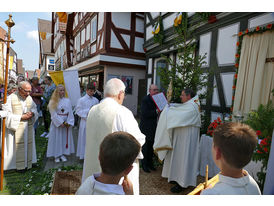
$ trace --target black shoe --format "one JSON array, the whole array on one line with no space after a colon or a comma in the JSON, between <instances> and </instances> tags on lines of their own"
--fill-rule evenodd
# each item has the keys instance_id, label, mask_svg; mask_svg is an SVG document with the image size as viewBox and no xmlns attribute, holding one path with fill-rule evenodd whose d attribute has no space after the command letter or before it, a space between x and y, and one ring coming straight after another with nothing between
<instances>
[{"instance_id":1,"label":"black shoe","mask_svg":"<svg viewBox=\"0 0 274 206\"><path fill-rule=\"evenodd\" d=\"M143 165L142 164L142 168L144 172L149 173L150 173L150 171L147 166Z\"/></svg>"},{"instance_id":2,"label":"black shoe","mask_svg":"<svg viewBox=\"0 0 274 206\"><path fill-rule=\"evenodd\" d=\"M153 171L156 171L156 168L152 165L153 166L149 166L149 169Z\"/></svg>"},{"instance_id":3,"label":"black shoe","mask_svg":"<svg viewBox=\"0 0 274 206\"><path fill-rule=\"evenodd\" d=\"M175 181L171 181L168 183L173 184L177 184L177 182Z\"/></svg>"},{"instance_id":4,"label":"black shoe","mask_svg":"<svg viewBox=\"0 0 274 206\"><path fill-rule=\"evenodd\" d=\"M169 190L173 193L179 193L183 191L183 187L182 187L178 184L177 184Z\"/></svg>"}]
</instances>

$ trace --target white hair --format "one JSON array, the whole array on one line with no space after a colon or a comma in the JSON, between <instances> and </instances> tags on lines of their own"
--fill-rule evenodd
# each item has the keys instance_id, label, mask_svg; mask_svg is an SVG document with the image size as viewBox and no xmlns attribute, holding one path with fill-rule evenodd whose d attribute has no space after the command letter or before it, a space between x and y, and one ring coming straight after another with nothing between
<instances>
[{"instance_id":1,"label":"white hair","mask_svg":"<svg viewBox=\"0 0 274 206\"><path fill-rule=\"evenodd\" d=\"M23 86L23 85L27 84L25 85L29 85L31 84L27 81L22 81L18 83L18 88L22 88Z\"/></svg>"},{"instance_id":2,"label":"white hair","mask_svg":"<svg viewBox=\"0 0 274 206\"><path fill-rule=\"evenodd\" d=\"M125 85L121 80L116 78L113 78L108 81L107 82L104 88L104 96L114 96L118 95L121 91L125 91Z\"/></svg>"}]
</instances>

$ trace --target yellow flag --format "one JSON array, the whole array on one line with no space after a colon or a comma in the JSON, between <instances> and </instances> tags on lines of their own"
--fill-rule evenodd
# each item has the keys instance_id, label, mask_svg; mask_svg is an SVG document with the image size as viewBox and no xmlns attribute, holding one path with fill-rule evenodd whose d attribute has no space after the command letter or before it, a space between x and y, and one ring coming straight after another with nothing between
<instances>
[{"instance_id":1,"label":"yellow flag","mask_svg":"<svg viewBox=\"0 0 274 206\"><path fill-rule=\"evenodd\" d=\"M42 40L45 40L46 38L46 32L40 32L40 36Z\"/></svg>"},{"instance_id":2,"label":"yellow flag","mask_svg":"<svg viewBox=\"0 0 274 206\"><path fill-rule=\"evenodd\" d=\"M59 21L63 23L67 23L67 13L65 12L56 12L59 18Z\"/></svg>"},{"instance_id":3,"label":"yellow flag","mask_svg":"<svg viewBox=\"0 0 274 206\"><path fill-rule=\"evenodd\" d=\"M51 77L55 85L58 86L60 84L64 85L65 87L65 83L63 75L63 71L56 71L52 72L49 72L49 74ZM68 97L67 92L66 90L66 97Z\"/></svg>"},{"instance_id":4,"label":"yellow flag","mask_svg":"<svg viewBox=\"0 0 274 206\"><path fill-rule=\"evenodd\" d=\"M10 56L9 59L9 69L12 70L13 68L13 56Z\"/></svg>"}]
</instances>

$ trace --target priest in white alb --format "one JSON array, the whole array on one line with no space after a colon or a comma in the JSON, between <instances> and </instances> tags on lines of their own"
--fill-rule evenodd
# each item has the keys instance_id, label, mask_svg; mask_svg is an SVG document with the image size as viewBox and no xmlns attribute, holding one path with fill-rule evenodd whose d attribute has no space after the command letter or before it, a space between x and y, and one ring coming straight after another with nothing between
<instances>
[{"instance_id":1,"label":"priest in white alb","mask_svg":"<svg viewBox=\"0 0 274 206\"><path fill-rule=\"evenodd\" d=\"M84 159L85 152L86 138L86 122L89 111L91 108L93 106L99 103L98 99L95 97L93 97L95 90L95 86L91 84L88 84L86 90L86 94L78 100L76 107L76 113L80 118L80 124L79 128L78 137L77 151L76 156L80 158L80 159Z\"/></svg>"},{"instance_id":2,"label":"priest in white alb","mask_svg":"<svg viewBox=\"0 0 274 206\"><path fill-rule=\"evenodd\" d=\"M199 109L200 105L198 98L191 89L184 89L182 92L180 97L183 104L173 104L167 105L161 114L157 127L155 137L154 150L157 154L160 160L164 162L162 173L162 177L168 178L168 182L176 182L174 186L171 188L171 192L176 193L180 192L189 186L196 186L196 181L199 162L199 141L201 122L200 113Z\"/></svg>"},{"instance_id":3,"label":"priest in white alb","mask_svg":"<svg viewBox=\"0 0 274 206\"><path fill-rule=\"evenodd\" d=\"M21 171L27 168L31 168L33 163L37 163L37 157L36 152L34 130L34 122L38 119L38 115L36 105L33 101L31 96L29 95L31 91L31 85L26 81L21 81L18 85L18 90L12 94L7 97L7 102L3 106L3 110L7 112L6 123L5 143L4 148L4 170L16 169Z\"/></svg>"},{"instance_id":4,"label":"priest in white alb","mask_svg":"<svg viewBox=\"0 0 274 206\"><path fill-rule=\"evenodd\" d=\"M142 145L145 143L145 135L141 133L137 122L134 117L132 112L128 109L122 105L125 95L125 85L120 79L114 78L109 80L106 84L104 88L104 94L105 98L97 105L93 106L89 112L87 120L86 139L86 144L84 164L82 182L88 177L96 173L102 172L101 170L98 158L99 152L99 148L100 144L105 136L111 133L118 131L122 131L127 132L134 136L138 142ZM138 160L133 163L133 168L127 177L133 182L133 190L135 195L139 195L139 164ZM141 152L137 157L137 159L141 159L144 157Z\"/></svg>"}]
</instances>

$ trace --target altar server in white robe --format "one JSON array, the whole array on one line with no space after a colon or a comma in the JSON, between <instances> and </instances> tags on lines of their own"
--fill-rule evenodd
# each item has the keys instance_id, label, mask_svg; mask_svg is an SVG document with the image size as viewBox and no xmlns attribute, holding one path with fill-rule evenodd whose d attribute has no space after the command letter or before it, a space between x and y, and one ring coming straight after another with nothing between
<instances>
[{"instance_id":1,"label":"altar server in white robe","mask_svg":"<svg viewBox=\"0 0 274 206\"><path fill-rule=\"evenodd\" d=\"M71 103L69 99L65 97L65 87L62 85L58 85L51 97L48 107L51 115L51 123L50 127L48 143L47 152L47 157L54 157L57 163L61 161L65 162L68 159L64 156L75 152L73 139L72 128L74 124L74 117Z\"/></svg>"},{"instance_id":2,"label":"altar server in white robe","mask_svg":"<svg viewBox=\"0 0 274 206\"><path fill-rule=\"evenodd\" d=\"M85 96L84 96L78 100L76 108L76 113L80 118L80 124L79 128L78 137L77 151L76 156L80 158L80 159L84 159L85 152L86 138L86 122L89 110L91 109L91 107L99 103L98 99L95 97L93 97L95 90L95 86L91 84L88 84L86 89L86 93Z\"/></svg>"},{"instance_id":3,"label":"altar server in white robe","mask_svg":"<svg viewBox=\"0 0 274 206\"><path fill-rule=\"evenodd\" d=\"M127 132L134 136L138 142L142 145L145 143L145 135L141 133L138 124L133 115L131 111L122 105L125 95L125 85L120 79L114 78L109 80L106 84L104 88L104 94L105 98L97 105L96 105L90 109L87 120L86 139L86 144L84 164L83 170L82 183L88 177L96 173L102 172L101 170L98 158L99 152L99 147L101 143L105 136L111 133L118 131L122 131ZM138 160L133 163L133 168L127 177L133 182L133 190L135 195L139 195L139 164ZM141 159L144 157L141 152L137 157L137 159Z\"/></svg>"},{"instance_id":4,"label":"altar server in white robe","mask_svg":"<svg viewBox=\"0 0 274 206\"><path fill-rule=\"evenodd\" d=\"M175 104L167 105L163 111L160 117L156 131L154 149L157 153L160 160L164 160L164 163L162 172L162 176L168 178L168 182L173 181L177 183L171 188L171 192L177 193L190 186L196 186L196 180L199 162L199 141L201 121L199 107L200 104L198 98L191 89L184 89L182 92L180 97L183 104Z\"/></svg>"},{"instance_id":5,"label":"altar server in white robe","mask_svg":"<svg viewBox=\"0 0 274 206\"><path fill-rule=\"evenodd\" d=\"M18 85L18 91L15 92L7 97L7 102L3 106L3 110L6 111L6 128L4 150L4 170L8 170L12 169L23 170L26 168L31 168L33 163L37 162L34 131L34 124L38 117L36 106L32 99L29 95L31 91L31 85L26 81L21 81Z\"/></svg>"}]
</instances>

